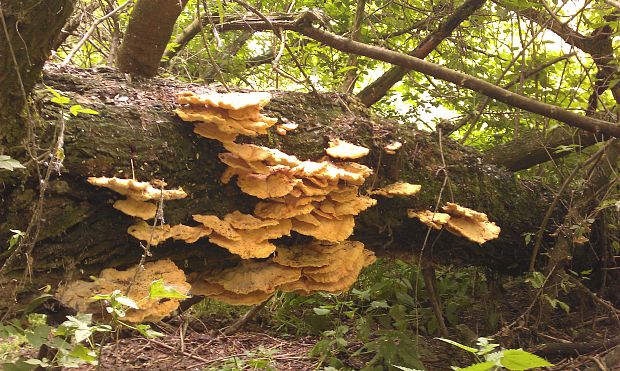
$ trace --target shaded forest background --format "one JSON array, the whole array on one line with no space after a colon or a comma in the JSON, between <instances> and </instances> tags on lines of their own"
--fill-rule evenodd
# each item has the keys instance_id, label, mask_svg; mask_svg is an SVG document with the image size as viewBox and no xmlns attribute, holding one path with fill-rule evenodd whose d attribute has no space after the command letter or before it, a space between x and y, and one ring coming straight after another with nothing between
<instances>
[{"instance_id":1,"label":"shaded forest background","mask_svg":"<svg viewBox=\"0 0 620 371\"><path fill-rule=\"evenodd\" d=\"M139 243L124 233L132 221L111 209L107 195L84 183L87 176L100 175L159 179L190 190L193 199L166 206L166 222L181 223L198 209L218 214L247 209L254 200L219 182L221 145L197 138L174 116L174 95L182 90L271 91L274 99L264 110L281 121L299 124L299 129L285 136L271 135L251 142L275 147L304 159L319 159L330 138L339 137L372 149L364 163L374 170L371 188L401 180L421 184L425 192L413 199L381 199L378 206L358 216L354 237L382 258L365 272L354 288L345 294L303 297L279 293L264 307L250 308L252 329L287 340L286 349L270 353L251 342L270 341L250 333L238 334L237 357L214 350L202 355L184 347L212 341L216 349L226 348L226 337L203 334L233 323L245 310L207 300L155 327L168 335L164 340L124 339L124 351L93 347L84 357L42 348L39 358L108 364L120 369L145 342L168 352L170 365L181 359L207 367L394 369L398 366L439 370L474 362L433 337L440 336L473 346L478 336L490 336L507 348L524 348L554 361L558 368L612 369L620 364L619 308L620 204L618 180L620 121L619 26L620 4L616 1L377 1L279 2L143 0L120 2L112 1L1 1L0 6L0 244L0 272L2 321L21 317L22 337L43 320L27 313L44 311L51 326L65 320L67 311L47 295L67 281L96 274L107 267L124 268L145 260ZM434 230L406 217L407 208L432 209L451 200L485 213L503 229L499 239L480 245ZM148 259L171 258L189 272L199 272L213 255L202 247L169 243L155 249ZM396 155L385 154L384 147L396 141L404 144ZM110 343L110 338L93 332L92 343ZM228 255L217 251L216 264L230 264ZM22 346L26 341L14 335L4 343ZM93 349L106 349L90 360ZM138 362L139 367L152 367L148 360Z\"/></svg>"}]
</instances>

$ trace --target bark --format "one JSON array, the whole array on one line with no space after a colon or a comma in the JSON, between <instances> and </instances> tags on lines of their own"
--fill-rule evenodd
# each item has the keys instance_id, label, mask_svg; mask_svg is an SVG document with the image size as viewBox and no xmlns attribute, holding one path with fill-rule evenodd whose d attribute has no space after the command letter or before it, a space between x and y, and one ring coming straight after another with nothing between
<instances>
[{"instance_id":1,"label":"bark","mask_svg":"<svg viewBox=\"0 0 620 371\"><path fill-rule=\"evenodd\" d=\"M117 67L123 72L133 75L152 77L156 75L163 54L173 31L173 26L188 0L139 0L134 8L121 45L118 52Z\"/></svg>"},{"instance_id":2,"label":"bark","mask_svg":"<svg viewBox=\"0 0 620 371\"><path fill-rule=\"evenodd\" d=\"M604 140L603 136L597 135L581 130L573 130L569 128L561 127L557 127L544 137L539 131L523 133L520 137L513 141L495 147L489 150L484 153L484 158L486 162L500 166L503 166L512 171L517 171L527 169L550 160L559 158L575 152ZM557 149L561 146L571 146L572 150L566 151Z\"/></svg>"},{"instance_id":3,"label":"bark","mask_svg":"<svg viewBox=\"0 0 620 371\"><path fill-rule=\"evenodd\" d=\"M43 1L35 0L26 1L3 1L0 5L0 135L0 153L4 153L9 143L16 144L21 144L26 136L26 129L24 123L17 119L27 100L27 96L38 78L43 64L49 55L54 41L60 33L62 27L73 10L74 0Z\"/></svg>"},{"instance_id":4,"label":"bark","mask_svg":"<svg viewBox=\"0 0 620 371\"><path fill-rule=\"evenodd\" d=\"M409 55L418 58L422 59L429 55L443 40L450 36L453 31L466 19L483 6L486 0L468 0L458 8L454 12L436 31L428 35ZM401 66L394 66L380 77L362 90L357 96L366 106L371 106L382 98L392 86L402 79L411 70Z\"/></svg>"},{"instance_id":5,"label":"bark","mask_svg":"<svg viewBox=\"0 0 620 371\"><path fill-rule=\"evenodd\" d=\"M33 276L21 286L11 284L13 277L22 282L25 260L19 256L16 264L0 281L7 292L16 291L19 303L26 303L28 295L46 283L54 285L63 280L85 277L107 267L125 267L139 261L142 251L138 242L127 235L125 229L134 222L111 207L111 200L118 197L111 192L87 185L86 176L131 176L131 161L135 166L136 177L141 180L164 179L171 187L182 186L191 195L188 199L166 203L165 214L167 224L191 223L191 215L197 213L222 215L235 210L250 212L257 200L241 193L235 184L223 185L218 180L225 167L216 157L223 149L219 143L195 136L190 125L179 121L173 114L175 92L196 88L169 80L152 79L148 82L130 84L120 75L103 68L88 71L50 67L46 74L46 83L85 106L101 112L98 116L79 115L66 124L64 172L52 180L42 221L40 239L33 251ZM372 117L359 101L350 100L346 108L338 96L274 92L274 99L266 108L266 114L298 123L300 128L284 137L272 135L251 142L268 145L305 159L317 159L323 156L328 138L334 136L354 141L371 148L371 153L364 162L377 172L368 182L368 186L379 186L399 180L422 184L424 190L419 197L403 199L381 199L378 205L357 218L356 231L351 239L362 241L369 248L381 253L405 253L410 257L419 255L428 229L416 221L406 218L406 208L432 209L444 181L442 157L436 134L417 132L399 124ZM509 173L482 163L476 153L446 139L442 146L450 179L445 195L454 194L454 201L486 213L503 228L500 239L480 246L445 233L432 233L429 241L438 240L425 248L425 259L441 263L489 266L502 272L519 272L527 269L529 252L523 243L522 233L535 230L543 215L550 198L539 184L518 181ZM9 229L25 229L30 205L37 195L35 183L20 184L16 179L4 179L7 186L0 196L0 241L6 241L10 235ZM170 243L153 249L153 259L170 257L189 272L204 270L205 264L219 264L236 258L204 240L191 245ZM386 155L381 148L384 144L397 139L405 144L396 156ZM43 114L47 122L59 116L58 108L46 101ZM5 295L0 301L0 309L10 305L11 295ZM296 238L279 241L283 244L292 243ZM446 196L441 203L452 199Z\"/></svg>"}]
</instances>

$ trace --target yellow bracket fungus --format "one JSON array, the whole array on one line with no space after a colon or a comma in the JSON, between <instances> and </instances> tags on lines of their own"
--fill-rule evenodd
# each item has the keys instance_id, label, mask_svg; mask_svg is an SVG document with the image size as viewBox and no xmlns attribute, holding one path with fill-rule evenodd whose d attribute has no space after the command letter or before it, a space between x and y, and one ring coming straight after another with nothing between
<instances>
[{"instance_id":1,"label":"yellow bracket fungus","mask_svg":"<svg viewBox=\"0 0 620 371\"><path fill-rule=\"evenodd\" d=\"M93 296L98 294L105 295L110 294L116 290L120 290L121 294L129 297L138 305L138 309L127 309L126 316L120 319L131 322L158 321L170 314L179 307L179 301L175 299L150 298L149 293L152 282L161 279L168 286L183 294L187 294L190 288L183 271L178 268L172 261L166 259L144 264L143 269L136 266L123 271L110 268L103 270L93 282L82 281L78 280L60 288L56 294L57 299L64 304L81 312L96 312L98 305L94 304ZM130 284L132 288L126 293ZM139 270L136 276L136 268Z\"/></svg>"}]
</instances>

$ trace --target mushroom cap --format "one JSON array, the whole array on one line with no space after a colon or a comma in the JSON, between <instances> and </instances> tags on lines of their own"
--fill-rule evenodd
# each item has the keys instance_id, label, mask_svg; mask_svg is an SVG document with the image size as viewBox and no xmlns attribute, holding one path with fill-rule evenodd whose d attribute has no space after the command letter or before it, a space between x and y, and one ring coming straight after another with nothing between
<instances>
[{"instance_id":1,"label":"mushroom cap","mask_svg":"<svg viewBox=\"0 0 620 371\"><path fill-rule=\"evenodd\" d=\"M247 174L238 175L237 184L244 193L263 199L285 196L291 192L297 183L302 181L283 173L277 173L268 175L249 173Z\"/></svg>"},{"instance_id":2,"label":"mushroom cap","mask_svg":"<svg viewBox=\"0 0 620 371\"><path fill-rule=\"evenodd\" d=\"M110 178L104 177L90 177L86 180L91 184L96 186L105 187L110 189L129 198L139 201L158 200L162 198L165 200L171 200L184 198L188 196L181 188L174 190L164 190L153 187L150 182L142 182L131 179L123 179L114 177Z\"/></svg>"},{"instance_id":3,"label":"mushroom cap","mask_svg":"<svg viewBox=\"0 0 620 371\"><path fill-rule=\"evenodd\" d=\"M395 154L397 150L398 150L402 147L402 143L398 141L393 141L383 147L386 153L391 155Z\"/></svg>"},{"instance_id":4,"label":"mushroom cap","mask_svg":"<svg viewBox=\"0 0 620 371\"><path fill-rule=\"evenodd\" d=\"M274 244L269 242L270 239L276 239L286 235L290 235L292 224L290 220L286 219L279 221L278 225L272 225L250 230L237 230L241 237L241 241L228 241L216 238L210 239L210 241L228 249L229 251L238 255L243 259L256 258L264 258L268 257L274 252L276 248Z\"/></svg>"},{"instance_id":5,"label":"mushroom cap","mask_svg":"<svg viewBox=\"0 0 620 371\"><path fill-rule=\"evenodd\" d=\"M164 224L165 225L159 225L154 227L143 221L141 221L129 227L127 233L138 239L154 245L158 245L171 238L178 240L182 240L188 243L193 243L201 238L209 235L212 233L212 229L202 225L193 227L180 224L172 226Z\"/></svg>"},{"instance_id":6,"label":"mushroom cap","mask_svg":"<svg viewBox=\"0 0 620 371\"><path fill-rule=\"evenodd\" d=\"M364 147L358 146L345 141L338 139L329 141L329 148L325 150L329 156L333 158L344 159L357 159L365 156L369 154L369 149Z\"/></svg>"},{"instance_id":7,"label":"mushroom cap","mask_svg":"<svg viewBox=\"0 0 620 371\"><path fill-rule=\"evenodd\" d=\"M411 196L415 195L421 191L421 185L414 184L403 182L396 182L385 187L377 189L371 190L368 194L374 195L378 195L390 198L394 196Z\"/></svg>"},{"instance_id":8,"label":"mushroom cap","mask_svg":"<svg viewBox=\"0 0 620 371\"><path fill-rule=\"evenodd\" d=\"M319 291L324 291L336 293L346 290L356 281L363 267L372 261L373 253L364 249L362 243L354 241L347 241L337 244L321 244L313 243L305 245L298 249L279 250L274 260L284 265L302 265L307 264L315 267L302 267L302 278L298 281L285 284L280 287L281 290L308 294Z\"/></svg>"},{"instance_id":9,"label":"mushroom cap","mask_svg":"<svg viewBox=\"0 0 620 371\"><path fill-rule=\"evenodd\" d=\"M128 227L127 233L139 240L145 241L151 245L158 245L162 243L167 239L171 238L170 225L159 225L154 227L143 221L137 223Z\"/></svg>"},{"instance_id":10,"label":"mushroom cap","mask_svg":"<svg viewBox=\"0 0 620 371\"><path fill-rule=\"evenodd\" d=\"M257 229L268 226L272 226L280 224L278 220L270 219L261 219L249 214L244 214L238 211L234 211L233 213L230 213L224 216L224 221L228 222L233 228L238 229Z\"/></svg>"},{"instance_id":11,"label":"mushroom cap","mask_svg":"<svg viewBox=\"0 0 620 371\"><path fill-rule=\"evenodd\" d=\"M296 281L301 278L301 269L288 267L270 262L245 261L235 267L226 269L214 275L204 278L209 282L221 285L225 290L240 294L248 294L257 291L272 293L281 285L287 283Z\"/></svg>"},{"instance_id":12,"label":"mushroom cap","mask_svg":"<svg viewBox=\"0 0 620 371\"><path fill-rule=\"evenodd\" d=\"M407 214L409 218L417 218L421 222L426 225L434 229L440 230L451 218L450 214L440 213L435 213L429 210L425 210L417 211L412 209L408 209Z\"/></svg>"},{"instance_id":13,"label":"mushroom cap","mask_svg":"<svg viewBox=\"0 0 620 371\"><path fill-rule=\"evenodd\" d=\"M148 202L140 201L135 200L131 198L127 198L129 199L117 200L113 205L114 208L128 215L140 218L146 220L154 218L156 215L157 209L157 205Z\"/></svg>"},{"instance_id":14,"label":"mushroom cap","mask_svg":"<svg viewBox=\"0 0 620 371\"><path fill-rule=\"evenodd\" d=\"M179 104L202 105L208 105L212 107L218 107L230 110L239 110L251 107L261 108L268 104L271 98L271 94L264 92L238 93L237 92L229 93L222 93L212 92L199 95L189 91L177 93L177 101Z\"/></svg>"},{"instance_id":15,"label":"mushroom cap","mask_svg":"<svg viewBox=\"0 0 620 371\"><path fill-rule=\"evenodd\" d=\"M224 143L229 142L233 142L237 138L238 134L234 133L227 133L219 129L219 127L215 125L208 123L204 122L196 123L193 130L195 134L211 139L217 140Z\"/></svg>"},{"instance_id":16,"label":"mushroom cap","mask_svg":"<svg viewBox=\"0 0 620 371\"><path fill-rule=\"evenodd\" d=\"M452 216L445 226L448 231L452 233L466 238L474 242L481 244L487 241L498 238L501 230L495 223L489 221L486 214L464 207L454 203L448 203L442 209Z\"/></svg>"},{"instance_id":17,"label":"mushroom cap","mask_svg":"<svg viewBox=\"0 0 620 371\"><path fill-rule=\"evenodd\" d=\"M225 238L230 240L237 241L241 240L240 234L233 228L229 222L222 220L216 216L212 215L200 215L196 214L192 216L194 220L213 230L213 232Z\"/></svg>"},{"instance_id":18,"label":"mushroom cap","mask_svg":"<svg viewBox=\"0 0 620 371\"><path fill-rule=\"evenodd\" d=\"M293 204L273 201L263 201L256 204L254 214L262 218L269 219L279 219L277 220L293 218L298 215L308 214L316 208L312 203L298 206Z\"/></svg>"},{"instance_id":19,"label":"mushroom cap","mask_svg":"<svg viewBox=\"0 0 620 371\"><path fill-rule=\"evenodd\" d=\"M318 226L294 219L292 225L292 230L304 235L311 236L321 240L336 242L345 240L353 233L353 229L355 224L353 216L348 215L341 218L341 220L327 218L323 216L315 215L316 218L321 224Z\"/></svg>"},{"instance_id":20,"label":"mushroom cap","mask_svg":"<svg viewBox=\"0 0 620 371\"><path fill-rule=\"evenodd\" d=\"M369 197L363 196L359 196L350 200L342 202L337 202L333 200L326 200L319 203L318 209L325 213L332 215L336 218L347 215L356 215L372 206L376 205L377 201Z\"/></svg>"},{"instance_id":21,"label":"mushroom cap","mask_svg":"<svg viewBox=\"0 0 620 371\"><path fill-rule=\"evenodd\" d=\"M223 291L222 293L215 295L210 295L211 298L225 303L231 305L252 305L259 304L265 301L270 298L274 294L269 292L257 291L246 294L238 294L233 292L227 291Z\"/></svg>"},{"instance_id":22,"label":"mushroom cap","mask_svg":"<svg viewBox=\"0 0 620 371\"><path fill-rule=\"evenodd\" d=\"M299 165L301 162L297 157L290 155L276 149L250 144L226 143L223 145L227 150L244 160L249 162L254 161L265 161L266 164L271 165L283 165L291 167Z\"/></svg>"}]
</instances>

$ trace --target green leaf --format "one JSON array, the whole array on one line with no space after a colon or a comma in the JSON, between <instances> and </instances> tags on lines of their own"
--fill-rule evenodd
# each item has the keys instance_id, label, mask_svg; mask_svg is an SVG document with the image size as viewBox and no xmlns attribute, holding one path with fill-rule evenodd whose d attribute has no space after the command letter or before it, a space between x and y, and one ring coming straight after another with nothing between
<instances>
[{"instance_id":1,"label":"green leaf","mask_svg":"<svg viewBox=\"0 0 620 371\"><path fill-rule=\"evenodd\" d=\"M25 168L20 162L6 155L0 155L0 169L4 169L6 170L13 171L14 169Z\"/></svg>"},{"instance_id":2,"label":"green leaf","mask_svg":"<svg viewBox=\"0 0 620 371\"><path fill-rule=\"evenodd\" d=\"M98 115L99 113L100 112L91 109L85 108L84 109L81 105L77 104L78 105L73 105L69 108L70 112L73 116L77 116L81 113L85 114Z\"/></svg>"},{"instance_id":3,"label":"green leaf","mask_svg":"<svg viewBox=\"0 0 620 371\"><path fill-rule=\"evenodd\" d=\"M114 299L117 301L117 302L123 305L133 309L139 309L139 307L137 303L132 299L128 297L124 296L119 296Z\"/></svg>"},{"instance_id":4,"label":"green leaf","mask_svg":"<svg viewBox=\"0 0 620 371\"><path fill-rule=\"evenodd\" d=\"M496 366L494 362L490 362L486 361L488 362L483 362L474 364L463 368L456 368L456 370L463 371L485 371L493 369Z\"/></svg>"},{"instance_id":5,"label":"green leaf","mask_svg":"<svg viewBox=\"0 0 620 371\"><path fill-rule=\"evenodd\" d=\"M544 359L538 356L520 349L509 349L504 351L504 355L501 360L501 365L509 370L526 370L538 367L542 367L553 366L553 365Z\"/></svg>"},{"instance_id":6,"label":"green leaf","mask_svg":"<svg viewBox=\"0 0 620 371\"><path fill-rule=\"evenodd\" d=\"M24 361L18 361L14 363L8 363L0 364L0 369L4 370L5 371L26 371L33 370L38 366L29 364Z\"/></svg>"},{"instance_id":7,"label":"green leaf","mask_svg":"<svg viewBox=\"0 0 620 371\"><path fill-rule=\"evenodd\" d=\"M51 102L56 103L60 105L65 105L69 103L70 103L71 99L67 97L55 97L51 99Z\"/></svg>"},{"instance_id":8,"label":"green leaf","mask_svg":"<svg viewBox=\"0 0 620 371\"><path fill-rule=\"evenodd\" d=\"M375 309L380 308L390 308L386 300L383 300L379 301L372 301L371 304L371 308Z\"/></svg>"},{"instance_id":9,"label":"green leaf","mask_svg":"<svg viewBox=\"0 0 620 371\"><path fill-rule=\"evenodd\" d=\"M93 332L92 328L88 327L86 328L81 328L76 330L74 334L75 340L78 343L83 341L89 338L93 333Z\"/></svg>"},{"instance_id":10,"label":"green leaf","mask_svg":"<svg viewBox=\"0 0 620 371\"><path fill-rule=\"evenodd\" d=\"M403 371L422 371L422 370L410 368L402 366L395 365L391 365L394 367Z\"/></svg>"},{"instance_id":11,"label":"green leaf","mask_svg":"<svg viewBox=\"0 0 620 371\"><path fill-rule=\"evenodd\" d=\"M317 307L313 308L314 313L318 315L327 315L331 313L331 310L326 308L315 308Z\"/></svg>"},{"instance_id":12,"label":"green leaf","mask_svg":"<svg viewBox=\"0 0 620 371\"><path fill-rule=\"evenodd\" d=\"M150 325L144 324L140 324L136 326L137 331L141 333L144 336L148 338L161 337L165 336L166 335L162 333L151 329Z\"/></svg>"},{"instance_id":13,"label":"green leaf","mask_svg":"<svg viewBox=\"0 0 620 371\"><path fill-rule=\"evenodd\" d=\"M449 340L451 339L439 338L434 338L443 341L447 343L455 346L462 349L475 354L476 353L478 352L478 349L473 348L459 343L455 341Z\"/></svg>"},{"instance_id":14,"label":"green leaf","mask_svg":"<svg viewBox=\"0 0 620 371\"><path fill-rule=\"evenodd\" d=\"M40 325L36 327L31 331L26 331L25 335L29 343L35 348L40 348L48 340L48 336L50 333L51 327L47 325Z\"/></svg>"},{"instance_id":15,"label":"green leaf","mask_svg":"<svg viewBox=\"0 0 620 371\"><path fill-rule=\"evenodd\" d=\"M95 352L92 350L82 345L78 344L72 350L69 354L70 357L78 358L79 359L86 362L91 363L95 362L97 360L97 356Z\"/></svg>"},{"instance_id":16,"label":"green leaf","mask_svg":"<svg viewBox=\"0 0 620 371\"><path fill-rule=\"evenodd\" d=\"M185 295L171 286L165 285L163 279L160 279L152 282L149 291L149 298L157 298L180 299L185 299L190 297Z\"/></svg>"}]
</instances>

